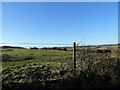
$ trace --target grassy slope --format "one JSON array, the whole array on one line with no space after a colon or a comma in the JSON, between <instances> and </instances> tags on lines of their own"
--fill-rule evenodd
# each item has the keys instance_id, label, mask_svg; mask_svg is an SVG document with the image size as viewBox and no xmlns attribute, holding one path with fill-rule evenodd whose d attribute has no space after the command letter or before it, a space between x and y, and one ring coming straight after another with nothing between
<instances>
[{"instance_id":1,"label":"grassy slope","mask_svg":"<svg viewBox=\"0 0 120 90\"><path fill-rule=\"evenodd\" d=\"M60 71L64 72L66 73L66 70L70 70L64 65L62 68L54 68L54 65L55 66L59 67L60 64L68 61L69 59L73 64L72 57L72 51L68 51L52 50L38 50L20 49L13 49L12 51L8 50L3 51L2 54L7 54L11 56L12 58L10 59L14 61L12 62L3 62L3 79L4 79L3 83L8 86L6 86L7 88L10 84L11 86L11 82L15 82L20 83L24 85L24 82L30 83L31 82L31 77L28 75L33 75L37 80L43 76L45 76L45 75L40 76L43 72L47 71L46 75L47 75L49 70L45 69L43 69L42 73L40 73L42 69L41 68L39 64L51 64L53 67L51 68L52 74L53 78L50 77L51 80L60 78ZM116 77L115 76L118 71L114 71L116 64L117 63L113 61L117 61L117 59L118 53L116 53L117 47L108 47L103 46L105 47L95 48L93 49L101 49L110 48L111 51L112 49L112 53L85 53L85 56L83 52L79 52L78 54L80 57L76 60L79 61L82 59L84 59L82 63L82 65L83 70L85 71L84 69L88 70L88 65L89 67L90 65L92 73L94 70L95 75L93 75L92 80L94 83L98 82L98 86L102 84L101 81L104 80L105 75L107 72L109 78L109 76L113 79L109 79L111 81L106 81L110 83L113 82L114 82L118 84L118 78ZM31 56L35 58L32 60L24 60L25 56L26 58L27 56ZM68 83L67 85L66 82L63 84L70 86L72 85ZM80 72L81 68L81 66L79 66L78 72ZM83 76L82 80L85 79L84 81L87 83L87 81L85 81L86 79ZM86 74L88 75L88 73L84 71L83 75ZM88 62L90 57L92 61L90 62ZM88 83L88 85L92 86L91 85L92 83ZM54 75L57 71L58 75ZM50 83L51 87L54 83ZM81 64L81 62L80 61L78 65L80 65ZM39 81L38 81L37 82L40 87ZM109 55L109 59L105 59L108 57ZM34 75L32 71L34 71L35 74ZM69 73L72 74L71 71L67 73ZM36 77L37 74L40 77ZM63 67L65 70L62 70ZM82 77L82 73L80 76L81 77ZM82 84L85 85L87 86L87 84L86 84ZM55 83L56 85L60 85ZM66 74L63 76L68 75ZM34 83L31 84L35 85ZM48 67L47 65L46 69ZM35 79L32 79L34 81ZM69 81L70 80L66 81L69 82ZM107 84L110 85L112 84ZM72 69L71 67L70 69ZM54 71L55 73L53 73ZM95 86L97 86L96 84ZM13 87L15 87L14 85ZM108 62L109 61L111 62ZM78 66L77 67L78 69ZM104 83L103 84L104 86Z\"/></svg>"},{"instance_id":2,"label":"grassy slope","mask_svg":"<svg viewBox=\"0 0 120 90\"><path fill-rule=\"evenodd\" d=\"M23 49L14 49L10 51L3 51L2 54L7 54L11 56L11 60L15 61L13 62L4 62L3 61L2 66L4 69L7 65L7 67L14 65L21 65L29 63L38 63L45 64L49 63L53 65L58 65L62 62L66 62L64 61L66 58L70 58L72 55L72 51L67 51L53 50L37 50ZM27 56L31 56L35 58L32 60L24 60L25 56L26 58Z\"/></svg>"}]
</instances>

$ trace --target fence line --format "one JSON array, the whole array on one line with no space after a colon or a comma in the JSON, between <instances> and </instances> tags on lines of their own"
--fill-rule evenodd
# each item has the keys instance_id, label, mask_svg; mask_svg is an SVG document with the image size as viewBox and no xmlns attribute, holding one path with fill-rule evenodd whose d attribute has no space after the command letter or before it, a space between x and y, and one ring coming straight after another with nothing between
<instances>
[{"instance_id":1,"label":"fence line","mask_svg":"<svg viewBox=\"0 0 120 90\"><path fill-rule=\"evenodd\" d=\"M17 45L15 44L20 45L73 45L71 44L58 43L57 44L51 43L0 43L1 45L10 44Z\"/></svg>"},{"instance_id":2,"label":"fence line","mask_svg":"<svg viewBox=\"0 0 120 90\"><path fill-rule=\"evenodd\" d=\"M57 45L57 46L70 46L73 47L73 63L74 63L73 69L74 69L74 76L76 76L76 42L73 42L73 44L64 44L64 43L61 43L61 44L53 44L53 43L0 43L1 46L7 46L8 45L8 46L11 46L12 45L12 46L20 46L20 47L31 47L32 45L38 45L38 46L36 46L36 47L43 47L44 46L45 47L47 44L48 46L53 46L54 45L56 47L55 45ZM78 43L77 46L78 46ZM23 45L23 46L20 45ZM40 46L39 46L40 45ZM34 46L35 47L35 46Z\"/></svg>"},{"instance_id":3,"label":"fence line","mask_svg":"<svg viewBox=\"0 0 120 90\"><path fill-rule=\"evenodd\" d=\"M39 48L44 47L72 47L73 44L71 44L59 43L53 44L55 43L0 43L0 46L13 46L24 47L28 48L26 47L41 47Z\"/></svg>"}]
</instances>

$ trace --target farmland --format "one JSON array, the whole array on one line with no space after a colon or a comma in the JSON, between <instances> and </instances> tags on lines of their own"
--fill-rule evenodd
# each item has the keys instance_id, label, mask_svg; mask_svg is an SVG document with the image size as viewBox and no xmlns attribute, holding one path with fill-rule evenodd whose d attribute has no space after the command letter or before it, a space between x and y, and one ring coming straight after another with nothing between
<instances>
[{"instance_id":1,"label":"farmland","mask_svg":"<svg viewBox=\"0 0 120 90\"><path fill-rule=\"evenodd\" d=\"M3 81L2 79L3 85L3 90L7 90L10 89L15 90L22 89L30 89L59 88L80 88L85 90L92 88L119 88L120 78L119 69L120 64L118 56L118 47L117 45L115 46L111 46L91 47L78 47L76 52L77 54L77 62L76 75L74 75L73 64L73 52L72 48L67 50L55 50L31 49L27 49L21 48L23 49L13 48L2 48L2 75Z\"/></svg>"},{"instance_id":2,"label":"farmland","mask_svg":"<svg viewBox=\"0 0 120 90\"><path fill-rule=\"evenodd\" d=\"M22 49L9 49L8 51L4 50L3 51L3 55L5 54L10 55L11 59L10 58L10 62L6 62L2 61L4 62L3 64L3 68L7 66L11 66L15 64L16 65L21 65L25 64L29 63L27 64L32 63L30 64L35 63L42 63L40 64L46 63L44 64L50 63L54 65L60 64L58 63L60 62L64 62L66 61L61 59L66 59L71 57L72 56L72 52L70 51L66 51L68 52L64 51L50 50L38 50ZM9 51L10 50L12 51Z\"/></svg>"}]
</instances>

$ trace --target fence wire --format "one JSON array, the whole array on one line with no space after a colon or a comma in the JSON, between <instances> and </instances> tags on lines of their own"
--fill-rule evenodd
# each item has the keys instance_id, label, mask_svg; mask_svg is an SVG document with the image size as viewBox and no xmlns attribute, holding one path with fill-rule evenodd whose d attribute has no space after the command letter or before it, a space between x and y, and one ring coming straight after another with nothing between
<instances>
[{"instance_id":1,"label":"fence wire","mask_svg":"<svg viewBox=\"0 0 120 90\"><path fill-rule=\"evenodd\" d=\"M25 48L30 47L40 47L38 48L47 47L70 47L74 44L70 44L60 43L0 43L0 46L14 46L27 47Z\"/></svg>"}]
</instances>

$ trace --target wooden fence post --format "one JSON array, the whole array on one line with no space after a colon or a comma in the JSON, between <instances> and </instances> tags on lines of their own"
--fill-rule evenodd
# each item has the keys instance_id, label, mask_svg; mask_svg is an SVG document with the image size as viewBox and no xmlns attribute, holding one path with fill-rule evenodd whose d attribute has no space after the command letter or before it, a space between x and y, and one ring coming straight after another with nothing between
<instances>
[{"instance_id":1,"label":"wooden fence post","mask_svg":"<svg viewBox=\"0 0 120 90\"><path fill-rule=\"evenodd\" d=\"M73 46L73 55L74 67L74 76L76 76L76 43L74 41Z\"/></svg>"}]
</instances>

